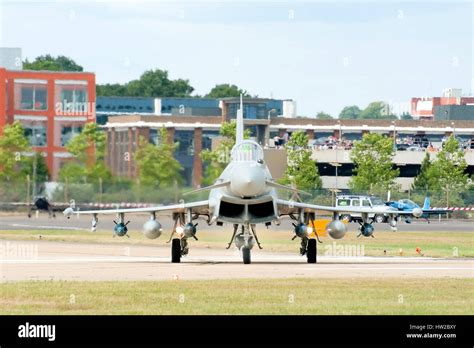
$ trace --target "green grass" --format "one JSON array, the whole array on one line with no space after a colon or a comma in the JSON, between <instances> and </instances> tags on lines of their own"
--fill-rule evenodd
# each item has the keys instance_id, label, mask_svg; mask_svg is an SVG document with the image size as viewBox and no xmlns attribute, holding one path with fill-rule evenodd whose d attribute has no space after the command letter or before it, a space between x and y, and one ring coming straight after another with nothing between
<instances>
[{"instance_id":1,"label":"green grass","mask_svg":"<svg viewBox=\"0 0 474 348\"><path fill-rule=\"evenodd\" d=\"M474 279L401 279L397 278L373 279L313 279L299 278L293 279L250 280L162 281L120 282L94 282L34 281L0 284L0 314L177 314L403 314L443 315L452 314L472 314L474 309Z\"/></svg>"},{"instance_id":2,"label":"green grass","mask_svg":"<svg viewBox=\"0 0 474 348\"><path fill-rule=\"evenodd\" d=\"M336 241L337 245L358 245L363 246L365 255L372 256L383 256L386 249L388 256L398 256L401 248L404 256L417 256L415 249L420 246L423 256L432 257L474 257L474 232L384 232L376 233L375 238L356 238L355 233L348 233L344 239ZM0 239L31 240L41 240L93 243L107 243L131 245L166 245L165 241L169 238L166 232L158 240L150 240L146 238L139 232L134 231L130 232L131 238L112 238L112 232L100 230L94 233L87 231L63 230L43 230L39 231L23 230L14 230L10 231L0 231ZM289 232L261 229L258 234L265 251L298 252L299 244L297 240L291 241L292 234ZM191 248L224 248L227 244L231 235L230 231L221 230L223 232L202 230L198 232L199 241L190 240ZM328 247L335 241L327 237L322 237L323 243L319 245L320 252L323 256Z\"/></svg>"}]
</instances>

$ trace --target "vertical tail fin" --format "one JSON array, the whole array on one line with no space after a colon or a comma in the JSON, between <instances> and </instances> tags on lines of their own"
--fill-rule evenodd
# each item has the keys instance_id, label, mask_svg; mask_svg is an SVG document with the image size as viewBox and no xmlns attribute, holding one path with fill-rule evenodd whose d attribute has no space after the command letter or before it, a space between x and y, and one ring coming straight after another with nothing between
<instances>
[{"instance_id":1,"label":"vertical tail fin","mask_svg":"<svg viewBox=\"0 0 474 348\"><path fill-rule=\"evenodd\" d=\"M244 131L243 112L243 96L241 93L240 98L240 108L237 112L236 127L236 144L237 144L241 143L244 139Z\"/></svg>"},{"instance_id":2,"label":"vertical tail fin","mask_svg":"<svg viewBox=\"0 0 474 348\"><path fill-rule=\"evenodd\" d=\"M430 199L427 195L427 197L425 197L423 208L423 210L429 210L430 208Z\"/></svg>"}]
</instances>

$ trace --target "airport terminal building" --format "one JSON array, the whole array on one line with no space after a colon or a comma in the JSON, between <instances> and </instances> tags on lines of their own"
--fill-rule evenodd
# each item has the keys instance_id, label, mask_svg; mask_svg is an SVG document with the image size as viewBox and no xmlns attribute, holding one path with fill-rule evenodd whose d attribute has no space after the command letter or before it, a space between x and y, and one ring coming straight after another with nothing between
<instances>
[{"instance_id":1,"label":"airport terminal building","mask_svg":"<svg viewBox=\"0 0 474 348\"><path fill-rule=\"evenodd\" d=\"M467 143L474 138L474 121L459 121L371 120L318 120L311 118L270 117L260 119L245 119L245 126L251 130L252 137L263 146L269 167L274 177L279 178L286 169L286 151L279 144L282 139L287 139L293 131L302 130L308 134L313 151L312 157L316 161L325 188L346 189L354 166L350 159L350 149L347 144L362 138L364 133L375 132L393 137L395 143L399 139L411 138L422 139L430 143L430 147L424 151L420 149L399 149L394 159L394 165L400 169L400 176L397 180L401 184L403 189L408 190L418 172L426 151L434 157L441 146L443 138L454 133L458 138ZM167 127L169 140L180 143L176 155L185 170L184 174L187 184L196 187L200 187L204 167L200 155L202 149L212 149L219 141L219 131L222 121L233 118L220 116L124 115L110 117L104 127L107 133L107 164L114 174L132 178L137 175L137 169L132 156L124 156L124 153L133 154L137 145L137 139L141 136L153 143L157 143L159 128ZM467 148L466 153L469 174L474 174L474 149ZM345 139L342 145L330 146L322 139Z\"/></svg>"}]
</instances>

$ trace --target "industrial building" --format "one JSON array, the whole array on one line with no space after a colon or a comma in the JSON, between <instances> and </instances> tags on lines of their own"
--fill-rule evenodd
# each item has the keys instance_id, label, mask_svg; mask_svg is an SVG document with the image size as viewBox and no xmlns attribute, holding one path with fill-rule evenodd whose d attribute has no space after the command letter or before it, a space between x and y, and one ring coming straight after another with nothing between
<instances>
[{"instance_id":1,"label":"industrial building","mask_svg":"<svg viewBox=\"0 0 474 348\"><path fill-rule=\"evenodd\" d=\"M0 135L2 134L4 126L18 120L23 124L27 136L33 149L42 153L45 157L49 172L54 181L63 163L71 158L71 154L66 150L65 145L76 134L80 132L84 125L89 122L95 122L95 77L94 73L78 72L32 71L22 70L20 65L17 69L7 69L0 66ZM13 50L11 55L2 55L2 64L11 67L15 66L17 52Z\"/></svg>"},{"instance_id":2,"label":"industrial building","mask_svg":"<svg viewBox=\"0 0 474 348\"><path fill-rule=\"evenodd\" d=\"M444 90L441 97L419 97L411 99L411 114L415 119L426 120L474 120L474 96L463 96L461 89L448 88Z\"/></svg>"},{"instance_id":3,"label":"industrial building","mask_svg":"<svg viewBox=\"0 0 474 348\"><path fill-rule=\"evenodd\" d=\"M97 99L96 109L97 115L97 123L104 125L110 116L125 115L137 115L150 116L154 115L175 116L220 116L224 121L236 117L236 111L239 107L240 102L239 98L179 98L163 97L159 98L125 97L103 97L99 96ZM244 113L248 119L267 119L270 117L296 117L296 103L292 100L283 100L263 98L245 98L246 100Z\"/></svg>"},{"instance_id":4,"label":"industrial building","mask_svg":"<svg viewBox=\"0 0 474 348\"><path fill-rule=\"evenodd\" d=\"M262 131L252 137L263 145L268 164L275 178L279 178L286 169L286 151L275 142L275 138L286 138L297 130L304 130L308 134L313 151L313 158L316 162L325 188L346 188L354 167L350 159L350 150L342 147L326 148L317 145L317 140L330 137L338 139L359 140L366 132L376 132L396 138L421 137L433 145L432 155L436 157L436 149L440 147L443 138L453 133L460 139L467 142L474 137L474 121L459 121L454 124L445 121L375 120L318 120L310 118L291 118L275 117L264 120L244 119L245 126L252 128L257 121ZM133 155L137 145L137 139L141 136L156 144L159 129L165 127L168 131L169 141L179 142L179 147L176 156L184 168L184 174L187 184L197 187L201 184L204 167L200 155L202 149L211 149L218 141L222 118L218 116L155 116L129 115L112 117L104 127L107 132L107 164L114 174L132 178L136 177L137 171ZM400 176L398 180L404 189L408 189L419 170L426 151L397 151L393 164L400 169ZM470 150L466 153L470 173L474 173L474 152ZM263 135L263 139L259 139L258 135Z\"/></svg>"}]
</instances>

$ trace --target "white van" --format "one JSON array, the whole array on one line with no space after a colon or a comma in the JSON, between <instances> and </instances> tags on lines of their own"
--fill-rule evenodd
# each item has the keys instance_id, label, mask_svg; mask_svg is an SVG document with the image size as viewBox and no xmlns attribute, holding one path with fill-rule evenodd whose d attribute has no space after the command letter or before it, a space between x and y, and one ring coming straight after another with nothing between
<instances>
[{"instance_id":1,"label":"white van","mask_svg":"<svg viewBox=\"0 0 474 348\"><path fill-rule=\"evenodd\" d=\"M336 207L385 207L389 209L380 198L373 196L344 195L336 196ZM346 220L350 222L355 221L362 221L362 215L359 213L344 213L341 215L341 219ZM388 217L386 214L369 214L368 217L373 218L375 222L379 223L383 223L387 221Z\"/></svg>"}]
</instances>

